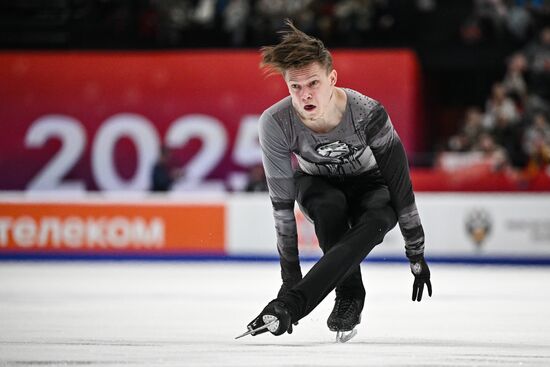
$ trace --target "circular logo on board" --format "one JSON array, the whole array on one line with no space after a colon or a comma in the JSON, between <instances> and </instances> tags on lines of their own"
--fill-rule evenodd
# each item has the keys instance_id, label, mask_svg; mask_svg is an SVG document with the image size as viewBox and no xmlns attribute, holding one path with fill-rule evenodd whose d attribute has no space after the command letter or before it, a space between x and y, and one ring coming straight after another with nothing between
<instances>
[{"instance_id":1,"label":"circular logo on board","mask_svg":"<svg viewBox=\"0 0 550 367\"><path fill-rule=\"evenodd\" d=\"M467 215L465 222L465 226L468 233L470 237L474 243L477 247L481 247L483 243L487 237L490 233L492 228L492 220L487 210L481 209L475 209L470 211Z\"/></svg>"}]
</instances>

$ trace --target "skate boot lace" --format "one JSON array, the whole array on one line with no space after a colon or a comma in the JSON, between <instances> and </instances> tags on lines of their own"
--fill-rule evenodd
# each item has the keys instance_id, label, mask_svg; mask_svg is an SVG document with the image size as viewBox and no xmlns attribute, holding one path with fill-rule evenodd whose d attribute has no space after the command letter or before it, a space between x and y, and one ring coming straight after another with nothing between
<instances>
[{"instance_id":1,"label":"skate boot lace","mask_svg":"<svg viewBox=\"0 0 550 367\"><path fill-rule=\"evenodd\" d=\"M337 315L341 318L348 318L354 315L356 306L356 302L351 298L341 298L337 300Z\"/></svg>"}]
</instances>

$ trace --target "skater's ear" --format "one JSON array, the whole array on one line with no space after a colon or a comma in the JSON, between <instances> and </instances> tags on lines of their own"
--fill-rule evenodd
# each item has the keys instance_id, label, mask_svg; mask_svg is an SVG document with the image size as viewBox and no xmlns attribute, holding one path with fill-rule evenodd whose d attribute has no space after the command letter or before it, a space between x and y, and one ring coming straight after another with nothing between
<instances>
[{"instance_id":1,"label":"skater's ear","mask_svg":"<svg viewBox=\"0 0 550 367\"><path fill-rule=\"evenodd\" d=\"M337 73L335 69L332 69L328 76L330 83L331 86L334 86L336 84L337 80Z\"/></svg>"}]
</instances>

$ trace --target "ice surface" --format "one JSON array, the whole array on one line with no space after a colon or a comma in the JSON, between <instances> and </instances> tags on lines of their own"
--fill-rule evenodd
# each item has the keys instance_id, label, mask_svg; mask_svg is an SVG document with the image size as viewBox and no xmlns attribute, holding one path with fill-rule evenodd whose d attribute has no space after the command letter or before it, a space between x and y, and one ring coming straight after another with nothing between
<instances>
[{"instance_id":1,"label":"ice surface","mask_svg":"<svg viewBox=\"0 0 550 367\"><path fill-rule=\"evenodd\" d=\"M297 326L293 334L275 337L269 333L235 340L235 336L245 331L245 326L277 292L279 279L278 264L270 263L8 263L0 263L0 366L324 366L550 366L550 268L480 267L431 265L434 296L417 303L411 301L412 278L407 265L363 264L363 270L367 291L366 307L358 335L347 344L335 344L335 335L326 328L326 319L332 307L332 294Z\"/></svg>"}]
</instances>

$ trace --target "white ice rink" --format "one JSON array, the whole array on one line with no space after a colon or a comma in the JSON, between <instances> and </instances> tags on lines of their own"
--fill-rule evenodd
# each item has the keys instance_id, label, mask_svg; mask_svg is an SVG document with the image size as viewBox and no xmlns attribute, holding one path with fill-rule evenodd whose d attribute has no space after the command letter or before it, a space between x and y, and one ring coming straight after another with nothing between
<instances>
[{"instance_id":1,"label":"white ice rink","mask_svg":"<svg viewBox=\"0 0 550 367\"><path fill-rule=\"evenodd\" d=\"M236 263L27 263L0 262L0 366L338 366L550 366L550 268L478 267L432 265L433 297L414 304L410 299L412 278L407 264L389 265L364 263L363 272L367 287L367 301L358 335L347 344L336 344L325 323L333 302L332 294L296 327L293 334L274 338L270 333L234 340L235 336L245 331L245 326L277 292L279 277L278 264Z\"/></svg>"}]
</instances>

